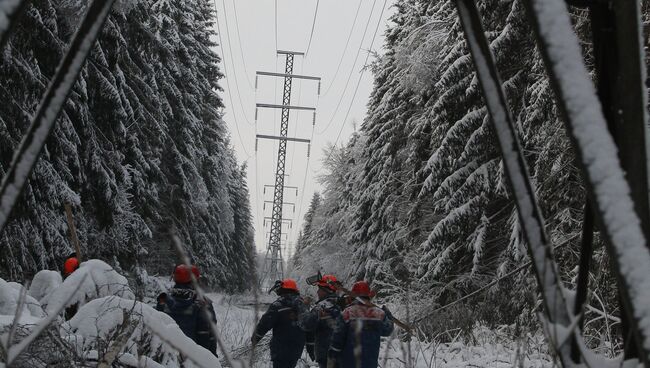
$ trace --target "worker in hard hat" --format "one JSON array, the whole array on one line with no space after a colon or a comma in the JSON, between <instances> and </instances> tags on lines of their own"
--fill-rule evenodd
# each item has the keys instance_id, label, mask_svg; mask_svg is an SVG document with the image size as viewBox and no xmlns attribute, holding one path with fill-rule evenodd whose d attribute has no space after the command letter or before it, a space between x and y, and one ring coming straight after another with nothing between
<instances>
[{"instance_id":1,"label":"worker in hard hat","mask_svg":"<svg viewBox=\"0 0 650 368\"><path fill-rule=\"evenodd\" d=\"M313 285L318 287L317 294L319 299L310 310L300 316L299 325L306 333L306 349L311 360L317 362L320 368L327 368L327 356L330 345L332 334L341 311L337 294L337 288L340 284L334 275L324 275Z\"/></svg>"},{"instance_id":2,"label":"worker in hard hat","mask_svg":"<svg viewBox=\"0 0 650 368\"><path fill-rule=\"evenodd\" d=\"M295 280L291 279L285 279L276 281L276 282L269 292L276 292L279 298L271 304L258 323L251 339L253 346L257 344L268 331L272 330L272 335L270 349L273 368L295 368L297 363L301 356L305 345L305 333L298 325L298 317L306 311L306 305L301 297Z\"/></svg>"},{"instance_id":3,"label":"worker in hard hat","mask_svg":"<svg viewBox=\"0 0 650 368\"><path fill-rule=\"evenodd\" d=\"M338 320L332 336L332 340L329 351L328 364L342 368L377 368L381 341L381 336L388 336L392 333L394 326L389 310L377 307L370 300L375 294L370 288L369 282L359 281L354 284L350 293L353 298L352 303L344 309Z\"/></svg>"},{"instance_id":4,"label":"worker in hard hat","mask_svg":"<svg viewBox=\"0 0 650 368\"><path fill-rule=\"evenodd\" d=\"M213 324L216 323L216 317L214 309L210 300L207 298L200 299L193 285L192 275L197 283L200 277L199 268L195 265L188 266L184 264L180 264L175 267L173 277L175 284L167 293L163 293L158 296L156 309L165 313L172 317L176 322L185 335L192 339L199 345L205 348L215 355L217 355L217 351L216 336L214 336L210 323L206 318L205 311Z\"/></svg>"}]
</instances>

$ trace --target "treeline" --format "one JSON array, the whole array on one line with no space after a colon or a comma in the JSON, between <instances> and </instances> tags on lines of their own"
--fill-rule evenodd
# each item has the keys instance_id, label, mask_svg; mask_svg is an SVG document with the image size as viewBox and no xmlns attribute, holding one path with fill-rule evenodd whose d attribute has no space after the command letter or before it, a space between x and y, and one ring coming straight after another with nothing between
<instances>
[{"instance_id":1,"label":"treeline","mask_svg":"<svg viewBox=\"0 0 650 368\"><path fill-rule=\"evenodd\" d=\"M237 163L221 113L219 56L215 52L214 10L209 0L138 0L117 2L70 96L9 224L0 238L0 277L12 280L22 280L35 271L43 268L58 269L62 259L72 252L64 212L64 203L72 203L84 257L100 258L126 271L143 268L152 273L169 274L178 259L171 247L170 232L178 233L211 286L233 291L248 288L253 265L253 233L246 181L246 167ZM0 57L0 176L4 173L37 105L83 14L86 1L35 0L31 2Z\"/></svg>"},{"instance_id":2,"label":"treeline","mask_svg":"<svg viewBox=\"0 0 650 368\"><path fill-rule=\"evenodd\" d=\"M293 259L299 274L309 274L319 267L350 279L371 278L383 295L411 303L413 315L424 316L430 310L462 297L506 275L528 262L527 250L483 97L453 1L398 0L391 24L385 35L385 53L372 66L376 80L363 125L347 144L327 150L321 194L314 197ZM557 112L552 91L522 1L478 0L478 5L499 68L547 226L547 230L567 286L575 285L585 194L571 146ZM477 322L534 324L537 297L535 281L527 268L489 287L486 291L428 319L432 327L462 327ZM597 309L617 314L615 284L608 270L608 260L597 233L591 281L594 286L592 300ZM584 40L584 50L588 66L592 67L588 13L574 9L575 30Z\"/></svg>"}]
</instances>

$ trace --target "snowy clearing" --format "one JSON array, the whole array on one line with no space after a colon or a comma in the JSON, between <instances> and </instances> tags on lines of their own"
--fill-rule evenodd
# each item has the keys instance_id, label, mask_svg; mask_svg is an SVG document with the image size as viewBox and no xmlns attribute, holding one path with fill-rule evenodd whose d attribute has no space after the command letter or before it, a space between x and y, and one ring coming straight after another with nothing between
<instances>
[{"instance_id":1,"label":"snowy clearing","mask_svg":"<svg viewBox=\"0 0 650 368\"><path fill-rule=\"evenodd\" d=\"M472 332L471 342L461 338L459 333L451 331L441 333L440 337L451 338L452 343L428 342L420 341L413 337L410 342L400 341L396 335L383 341L379 364L384 368L402 368L406 366L417 368L450 368L473 367L498 368L515 367L533 368L554 367L554 362L548 354L543 334L529 334L519 339L513 339L509 328L503 327L492 330L478 325ZM254 324L254 313L253 296L249 295L226 296L218 294L208 294L214 303L220 333L231 350L234 359L248 362L250 358L250 339ZM266 368L271 366L268 356L268 350L258 352L252 368ZM305 353L297 367L316 367L316 363L311 362ZM260 315L266 310L267 305L261 304L259 311ZM263 294L264 302L273 301ZM410 360L411 366L404 363Z\"/></svg>"}]
</instances>

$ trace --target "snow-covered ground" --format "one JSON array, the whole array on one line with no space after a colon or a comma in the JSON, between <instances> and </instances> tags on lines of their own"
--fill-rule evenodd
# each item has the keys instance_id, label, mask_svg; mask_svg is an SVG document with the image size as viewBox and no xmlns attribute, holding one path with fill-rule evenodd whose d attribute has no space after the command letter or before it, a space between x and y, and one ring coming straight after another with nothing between
<instances>
[{"instance_id":1,"label":"snow-covered ground","mask_svg":"<svg viewBox=\"0 0 650 368\"><path fill-rule=\"evenodd\" d=\"M0 356L0 368L5 363L13 363L18 367L43 367L61 363L71 363L75 366L96 364L100 361L109 359L125 367L220 367L219 361L210 353L185 336L170 317L154 309L151 303L137 301L127 280L105 263L97 260L91 260L83 263L78 271L63 282L58 274L50 271L43 271L37 275L28 291L21 285L0 280L0 342L9 354L8 360ZM513 339L509 328L489 329L477 325L469 338L461 338L459 332L443 332L439 335L451 343L441 343L437 340L426 342L397 333L382 342L380 368L407 368L506 367L529 368L552 367L553 363L546 351L544 338L540 335L531 335L519 340ZM262 293L257 301L253 295L234 295L208 294L213 301L218 320L217 327L234 367L266 368L271 366L268 348L269 335L261 341L252 359L250 339L257 320L274 298ZM65 322L59 317L66 307L79 307L73 318ZM304 353L298 367L303 368L316 366ZM220 351L221 366L229 367L225 354ZM17 329L12 326L17 309L20 315ZM156 285L163 285L166 280L160 280ZM147 277L148 281L155 281L156 277ZM147 295L158 290L152 287ZM399 312L399 306L394 306L394 311Z\"/></svg>"},{"instance_id":2,"label":"snow-covered ground","mask_svg":"<svg viewBox=\"0 0 650 368\"><path fill-rule=\"evenodd\" d=\"M518 340L513 339L507 328L492 330L485 327L477 326L472 333L472 342L465 341L452 333L443 335L451 337L452 343L426 342L413 338L409 341L401 341L397 334L384 340L380 357L380 368L449 368L472 367L497 368L515 367L520 368L538 368L554 366L552 359L547 353L544 338L540 334L527 336ZM208 295L213 301L218 320L218 328L225 343L230 349L233 359L250 362L250 338L255 324L253 296L247 295L227 296L216 294ZM271 367L267 349L256 353L252 368L264 368ZM304 354L298 367L317 366ZM265 294L260 302L265 303L272 301ZM266 305L261 305L258 312L260 316L266 309ZM222 358L222 365L226 365Z\"/></svg>"}]
</instances>

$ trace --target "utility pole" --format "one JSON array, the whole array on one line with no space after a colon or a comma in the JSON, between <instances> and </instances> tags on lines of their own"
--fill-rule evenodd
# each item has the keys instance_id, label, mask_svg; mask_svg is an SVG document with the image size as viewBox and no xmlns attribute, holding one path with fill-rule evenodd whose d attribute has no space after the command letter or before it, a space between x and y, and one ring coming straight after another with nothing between
<instances>
[{"instance_id":1,"label":"utility pole","mask_svg":"<svg viewBox=\"0 0 650 368\"><path fill-rule=\"evenodd\" d=\"M289 114L291 110L302 110L313 111L315 121L315 107L291 106L292 79L300 79L318 81L318 90L320 94L320 78L316 77L293 74L294 59L295 55L304 56L304 53L277 50L277 54L286 56L285 74L258 71L256 77L256 88L259 76L280 77L284 78L282 105L257 103L256 108L281 109L281 122L279 136L257 134L256 139L256 151L258 138L265 139L278 140L279 144L275 177L273 204L271 218L265 218L265 224L267 219L271 222L269 237L262 276L260 280L260 286L265 283L272 284L275 280L284 279L284 263L282 255L282 225L288 222L291 227L291 221L283 218L283 206L288 203L284 202L285 180L285 170L287 141L310 144L310 139L294 138L288 137ZM258 114L256 109L256 120Z\"/></svg>"}]
</instances>

